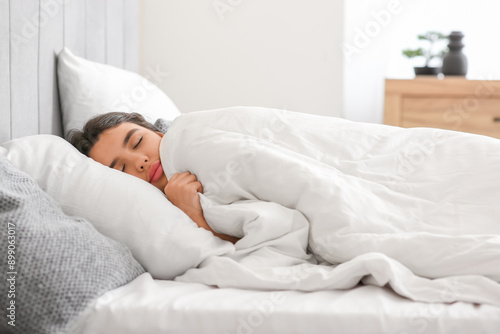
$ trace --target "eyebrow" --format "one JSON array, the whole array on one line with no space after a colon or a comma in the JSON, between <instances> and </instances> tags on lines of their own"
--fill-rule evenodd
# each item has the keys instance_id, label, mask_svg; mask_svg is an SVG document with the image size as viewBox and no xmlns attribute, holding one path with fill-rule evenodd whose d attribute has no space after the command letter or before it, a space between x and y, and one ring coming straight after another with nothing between
<instances>
[{"instance_id":1,"label":"eyebrow","mask_svg":"<svg viewBox=\"0 0 500 334\"><path fill-rule=\"evenodd\" d=\"M134 128L134 129L129 130L126 135L123 142L123 147L126 147L131 137L135 132L139 130L138 128ZM118 158L115 158L111 163L109 166L110 168L114 168L114 167L118 161Z\"/></svg>"}]
</instances>

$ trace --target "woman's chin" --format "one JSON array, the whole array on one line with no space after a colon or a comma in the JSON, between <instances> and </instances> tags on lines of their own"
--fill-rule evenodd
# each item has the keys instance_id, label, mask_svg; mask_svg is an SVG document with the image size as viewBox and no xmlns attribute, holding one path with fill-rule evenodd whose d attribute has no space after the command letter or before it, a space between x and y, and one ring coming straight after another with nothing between
<instances>
[{"instance_id":1,"label":"woman's chin","mask_svg":"<svg viewBox=\"0 0 500 334\"><path fill-rule=\"evenodd\" d=\"M151 184L153 185L157 188L163 192L164 192L164 189L168 182L165 174L163 174L158 180Z\"/></svg>"}]
</instances>

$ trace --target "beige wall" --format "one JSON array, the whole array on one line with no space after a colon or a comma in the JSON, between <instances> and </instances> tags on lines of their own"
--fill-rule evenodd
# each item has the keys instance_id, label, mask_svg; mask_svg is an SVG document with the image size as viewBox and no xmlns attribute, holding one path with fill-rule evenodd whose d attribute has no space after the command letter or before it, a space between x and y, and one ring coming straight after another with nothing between
<instances>
[{"instance_id":1,"label":"beige wall","mask_svg":"<svg viewBox=\"0 0 500 334\"><path fill-rule=\"evenodd\" d=\"M150 73L156 73L153 79L172 99L183 112L239 105L272 107L333 116L341 116L343 107L343 57L340 45L343 35L343 1L321 0L310 1L306 0L141 0L141 73L152 78Z\"/></svg>"}]
</instances>

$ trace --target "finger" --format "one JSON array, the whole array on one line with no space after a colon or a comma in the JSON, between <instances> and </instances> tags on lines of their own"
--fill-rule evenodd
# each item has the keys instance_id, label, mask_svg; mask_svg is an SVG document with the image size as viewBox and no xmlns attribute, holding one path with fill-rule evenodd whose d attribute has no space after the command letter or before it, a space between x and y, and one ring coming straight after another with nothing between
<instances>
[{"instance_id":1,"label":"finger","mask_svg":"<svg viewBox=\"0 0 500 334\"><path fill-rule=\"evenodd\" d=\"M188 172L184 172L182 173L176 173L170 178L169 183L175 184L179 184L186 183L186 178L190 177L190 173Z\"/></svg>"},{"instance_id":2,"label":"finger","mask_svg":"<svg viewBox=\"0 0 500 334\"><path fill-rule=\"evenodd\" d=\"M192 183L196 186L197 193L198 192L203 193L203 187L201 183L202 182L197 181Z\"/></svg>"},{"instance_id":3,"label":"finger","mask_svg":"<svg viewBox=\"0 0 500 334\"><path fill-rule=\"evenodd\" d=\"M173 174L169 181L174 181L180 177L180 174L178 173L174 173L176 174Z\"/></svg>"},{"instance_id":4,"label":"finger","mask_svg":"<svg viewBox=\"0 0 500 334\"><path fill-rule=\"evenodd\" d=\"M180 180L185 180L185 179L190 177L191 175L192 174L188 171L186 171L178 174L180 175L178 177L180 182Z\"/></svg>"},{"instance_id":5,"label":"finger","mask_svg":"<svg viewBox=\"0 0 500 334\"><path fill-rule=\"evenodd\" d=\"M183 175L182 178L182 183L188 184L197 181L197 177L193 174L189 174L187 175Z\"/></svg>"}]
</instances>

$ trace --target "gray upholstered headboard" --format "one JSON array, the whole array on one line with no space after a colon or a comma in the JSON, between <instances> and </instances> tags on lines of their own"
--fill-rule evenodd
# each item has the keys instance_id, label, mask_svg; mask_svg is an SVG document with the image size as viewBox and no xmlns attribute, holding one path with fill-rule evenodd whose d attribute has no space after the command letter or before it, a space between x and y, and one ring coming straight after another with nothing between
<instances>
[{"instance_id":1,"label":"gray upholstered headboard","mask_svg":"<svg viewBox=\"0 0 500 334\"><path fill-rule=\"evenodd\" d=\"M91 60L109 64L134 71L138 70L138 0L0 0L0 143L13 138L42 133L61 135L62 131L56 72L56 56L64 46L68 47L74 54Z\"/></svg>"}]
</instances>

